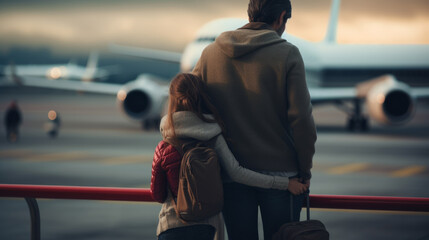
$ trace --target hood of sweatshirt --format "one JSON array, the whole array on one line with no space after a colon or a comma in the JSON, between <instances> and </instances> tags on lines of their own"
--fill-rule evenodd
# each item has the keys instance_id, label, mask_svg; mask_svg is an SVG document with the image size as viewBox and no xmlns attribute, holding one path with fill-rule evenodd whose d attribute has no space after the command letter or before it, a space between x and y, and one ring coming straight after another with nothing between
<instances>
[{"instance_id":1,"label":"hood of sweatshirt","mask_svg":"<svg viewBox=\"0 0 429 240\"><path fill-rule=\"evenodd\" d=\"M175 132L178 138L193 138L202 141L207 141L220 134L222 131L220 127L217 123L211 123L205 122L196 115L195 113L187 111L182 111L173 113L173 120ZM164 116L161 120L160 127L160 131L164 138L169 138L173 134L165 130L164 130L167 123L167 116ZM210 115L205 115L209 120L214 118Z\"/></svg>"},{"instance_id":2,"label":"hood of sweatshirt","mask_svg":"<svg viewBox=\"0 0 429 240\"><path fill-rule=\"evenodd\" d=\"M233 31L228 31L223 33L216 38L215 43L228 57L233 58L237 58L245 55L261 48L271 45L287 41L281 38L270 26L264 23L252 22L247 24L241 28Z\"/></svg>"}]
</instances>

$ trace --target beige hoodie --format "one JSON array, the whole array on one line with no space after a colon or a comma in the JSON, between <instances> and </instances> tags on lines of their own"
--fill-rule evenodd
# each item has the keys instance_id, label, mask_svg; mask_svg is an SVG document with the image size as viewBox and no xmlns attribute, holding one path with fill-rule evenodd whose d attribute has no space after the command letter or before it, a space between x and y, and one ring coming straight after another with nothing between
<instances>
[{"instance_id":1,"label":"beige hoodie","mask_svg":"<svg viewBox=\"0 0 429 240\"><path fill-rule=\"evenodd\" d=\"M252 170L263 171L276 171L299 172L302 177L311 178L312 159L315 152L316 131L312 115L312 108L305 78L304 64L298 49L293 45L282 39L278 35L270 26L263 23L250 23L242 28L221 34L216 41L205 49L193 72L198 75L207 83L209 94L221 117L225 123L226 133L226 138L231 140L227 144L241 165Z\"/></svg>"}]
</instances>

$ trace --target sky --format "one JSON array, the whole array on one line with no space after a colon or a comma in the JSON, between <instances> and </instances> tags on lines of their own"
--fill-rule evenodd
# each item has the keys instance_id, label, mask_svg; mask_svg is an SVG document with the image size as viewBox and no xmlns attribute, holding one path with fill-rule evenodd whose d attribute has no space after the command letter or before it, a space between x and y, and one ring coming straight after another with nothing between
<instances>
[{"instance_id":1,"label":"sky","mask_svg":"<svg viewBox=\"0 0 429 240\"><path fill-rule=\"evenodd\" d=\"M166 0L40 0L9 0L0 2L0 54L15 46L34 48L48 48L58 53L70 54L87 52L93 49L103 49L110 43L115 43L181 52L194 37L199 28L209 21L219 18L230 17L247 18L247 8L248 0L184 0L180 1ZM429 44L429 0L358 0L343 0L341 4L337 38L338 42L344 44ZM291 34L304 39L315 42L323 39L327 29L331 0L292 0L292 19L288 22L287 31Z\"/></svg>"}]
</instances>

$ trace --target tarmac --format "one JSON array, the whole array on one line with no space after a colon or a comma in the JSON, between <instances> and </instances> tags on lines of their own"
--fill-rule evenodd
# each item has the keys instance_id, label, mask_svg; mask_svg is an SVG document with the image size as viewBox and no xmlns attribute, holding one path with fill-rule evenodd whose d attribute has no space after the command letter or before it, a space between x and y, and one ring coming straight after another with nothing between
<instances>
[{"instance_id":1,"label":"tarmac","mask_svg":"<svg viewBox=\"0 0 429 240\"><path fill-rule=\"evenodd\" d=\"M0 90L0 119L4 118L5 109L11 100L16 99L23 113L24 120L18 142L9 144L6 140L4 127L0 129L0 183L19 184L32 184L150 188L151 164L154 150L161 137L157 130L147 131L140 130L140 123L128 120L117 107L114 96L21 88L2 88ZM346 115L330 105L314 107L314 115L318 130L318 135L311 187L311 194L384 196L429 197L429 121L429 103L423 102L418 105L414 119L404 126L394 127L384 127L372 122L370 132L350 132L345 129ZM156 239L155 235L160 203L143 203L81 200L58 200L38 199L41 216L42 239ZM312 209L311 216L324 222L333 239L387 239L394 240L413 239L418 240L429 239L429 214L423 213L318 209ZM30 239L30 216L24 199L14 198L0 198L0 239ZM62 125L58 137L54 139L49 138L45 131L48 111L53 109L61 114ZM306 216L303 209L302 219Z\"/></svg>"}]
</instances>

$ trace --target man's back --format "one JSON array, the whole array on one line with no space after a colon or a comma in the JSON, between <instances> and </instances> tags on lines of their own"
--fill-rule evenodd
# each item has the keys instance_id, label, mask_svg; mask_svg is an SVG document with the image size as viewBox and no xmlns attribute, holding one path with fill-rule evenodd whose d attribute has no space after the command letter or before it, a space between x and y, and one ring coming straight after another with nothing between
<instances>
[{"instance_id":1,"label":"man's back","mask_svg":"<svg viewBox=\"0 0 429 240\"><path fill-rule=\"evenodd\" d=\"M281 225L290 221L299 221L302 204L302 199L299 195L308 189L310 183L312 162L316 133L311 111L310 97L306 86L304 65L298 49L280 38L286 28L287 20L293 15L290 0L249 0L247 11L250 23L237 30L221 34L216 41L205 49L193 72L207 82L210 96L225 123L226 137L233 153L242 166L255 170L268 171L267 174L301 178L305 185L295 179L289 181L288 192L247 186L236 182L224 182L224 203L223 214L229 240L258 239L258 213L260 209L263 225L264 239L271 239ZM284 216L292 216L291 220ZM298 196L291 198L291 194Z\"/></svg>"},{"instance_id":2,"label":"man's back","mask_svg":"<svg viewBox=\"0 0 429 240\"><path fill-rule=\"evenodd\" d=\"M209 93L225 124L229 146L242 166L255 170L278 171L298 171L299 168L309 174L316 136L314 125L311 115L311 105L305 81L304 66L301 57L297 48L279 37L268 25L261 23L251 23L238 30L224 33L217 38L215 43L205 49L194 71L198 75L208 84ZM305 149L300 149L300 145L306 145ZM300 134L293 134L294 130Z\"/></svg>"}]
</instances>

